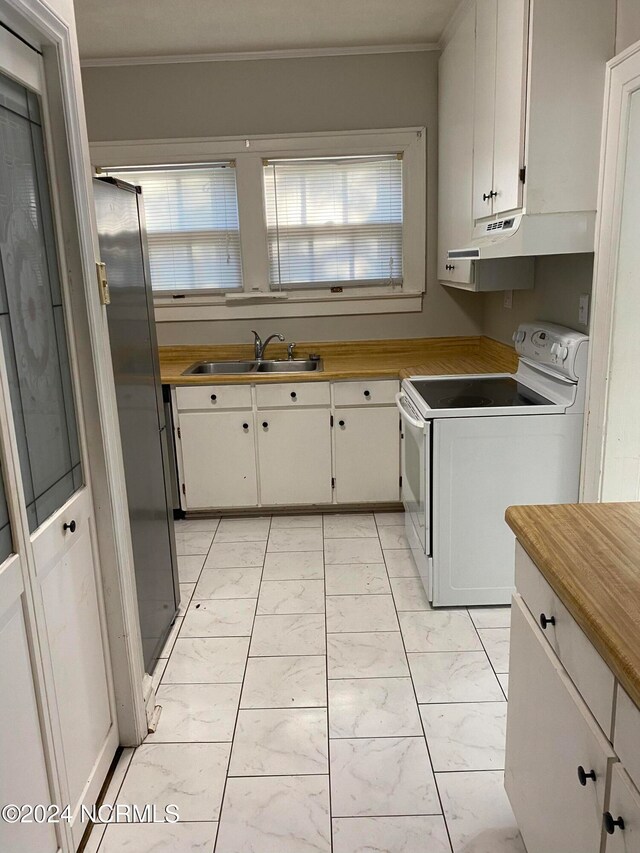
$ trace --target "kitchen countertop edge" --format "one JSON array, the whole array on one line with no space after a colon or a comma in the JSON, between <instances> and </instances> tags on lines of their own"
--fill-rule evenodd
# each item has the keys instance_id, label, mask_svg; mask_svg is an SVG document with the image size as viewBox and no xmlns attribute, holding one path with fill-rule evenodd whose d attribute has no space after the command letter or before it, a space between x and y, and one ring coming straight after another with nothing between
<instances>
[{"instance_id":1,"label":"kitchen countertop edge","mask_svg":"<svg viewBox=\"0 0 640 853\"><path fill-rule=\"evenodd\" d=\"M636 705L640 708L640 503L588 503L578 504L508 507L505 518L520 543Z\"/></svg>"}]
</instances>

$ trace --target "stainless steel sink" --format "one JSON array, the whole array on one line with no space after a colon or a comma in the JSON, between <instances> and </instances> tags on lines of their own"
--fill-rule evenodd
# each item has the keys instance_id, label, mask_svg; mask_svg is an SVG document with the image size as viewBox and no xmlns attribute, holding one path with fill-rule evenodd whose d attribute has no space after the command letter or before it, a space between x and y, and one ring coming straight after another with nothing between
<instances>
[{"instance_id":1,"label":"stainless steel sink","mask_svg":"<svg viewBox=\"0 0 640 853\"><path fill-rule=\"evenodd\" d=\"M293 373L318 371L322 370L322 364L321 360L313 359L294 359L292 360L265 360L258 363L256 370L257 373Z\"/></svg>"},{"instance_id":2,"label":"stainless steel sink","mask_svg":"<svg viewBox=\"0 0 640 853\"><path fill-rule=\"evenodd\" d=\"M263 373L296 373L318 371L322 371L322 359L287 359L275 360L249 361L203 361L194 363L184 371L182 375L201 375Z\"/></svg>"},{"instance_id":3,"label":"stainless steel sink","mask_svg":"<svg viewBox=\"0 0 640 853\"><path fill-rule=\"evenodd\" d=\"M206 361L195 363L182 373L185 375L210 374L241 374L248 373L255 370L257 362L253 361L222 361L220 362Z\"/></svg>"}]
</instances>

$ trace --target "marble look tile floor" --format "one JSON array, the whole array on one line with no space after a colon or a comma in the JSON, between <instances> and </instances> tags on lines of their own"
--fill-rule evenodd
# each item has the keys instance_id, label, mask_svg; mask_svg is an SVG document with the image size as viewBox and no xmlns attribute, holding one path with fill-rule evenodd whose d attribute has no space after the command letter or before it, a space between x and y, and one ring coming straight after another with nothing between
<instances>
[{"instance_id":1,"label":"marble look tile floor","mask_svg":"<svg viewBox=\"0 0 640 853\"><path fill-rule=\"evenodd\" d=\"M355 853L523 853L524 848L503 788L504 751L510 608L431 609L405 539L402 513L360 513L190 520L176 523L181 596L180 612L153 677L161 712L157 729L137 750L125 750L106 794L110 802L179 804L181 823L95 826L87 850L109 853L126 850L135 853Z\"/></svg>"}]
</instances>

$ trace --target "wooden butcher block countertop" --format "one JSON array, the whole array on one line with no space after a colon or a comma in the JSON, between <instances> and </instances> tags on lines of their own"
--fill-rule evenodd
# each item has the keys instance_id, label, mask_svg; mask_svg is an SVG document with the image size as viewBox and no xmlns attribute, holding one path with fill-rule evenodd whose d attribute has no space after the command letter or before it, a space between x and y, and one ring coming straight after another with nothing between
<instances>
[{"instance_id":1,"label":"wooden butcher block countertop","mask_svg":"<svg viewBox=\"0 0 640 853\"><path fill-rule=\"evenodd\" d=\"M640 503L596 503L590 504L509 507L505 518L521 544L635 703L640 708Z\"/></svg>"},{"instance_id":2,"label":"wooden butcher block countertop","mask_svg":"<svg viewBox=\"0 0 640 853\"><path fill-rule=\"evenodd\" d=\"M249 383L318 381L381 378L401 379L413 375L433 375L513 372L517 366L517 357L513 348L488 338L479 336L342 342L303 342L296 345L296 358L303 358L312 353L318 353L323 359L323 370L311 373L183 375L184 371L196 361L244 360L253 359L253 346L249 344L167 347L159 347L161 375L163 384L179 385L242 384ZM271 342L267 352L267 358L286 358L286 343Z\"/></svg>"}]
</instances>

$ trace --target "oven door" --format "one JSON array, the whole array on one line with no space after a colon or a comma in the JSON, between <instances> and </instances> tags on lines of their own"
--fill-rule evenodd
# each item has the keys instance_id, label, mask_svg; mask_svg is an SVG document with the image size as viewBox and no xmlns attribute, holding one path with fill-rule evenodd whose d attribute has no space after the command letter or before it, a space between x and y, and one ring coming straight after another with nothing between
<instances>
[{"instance_id":1,"label":"oven door","mask_svg":"<svg viewBox=\"0 0 640 853\"><path fill-rule=\"evenodd\" d=\"M431 422L423 420L406 395L401 391L396 397L396 402L402 421L402 493L406 514L407 534L419 568L426 568L426 560L430 555L431 547L430 524L430 509Z\"/></svg>"}]
</instances>

